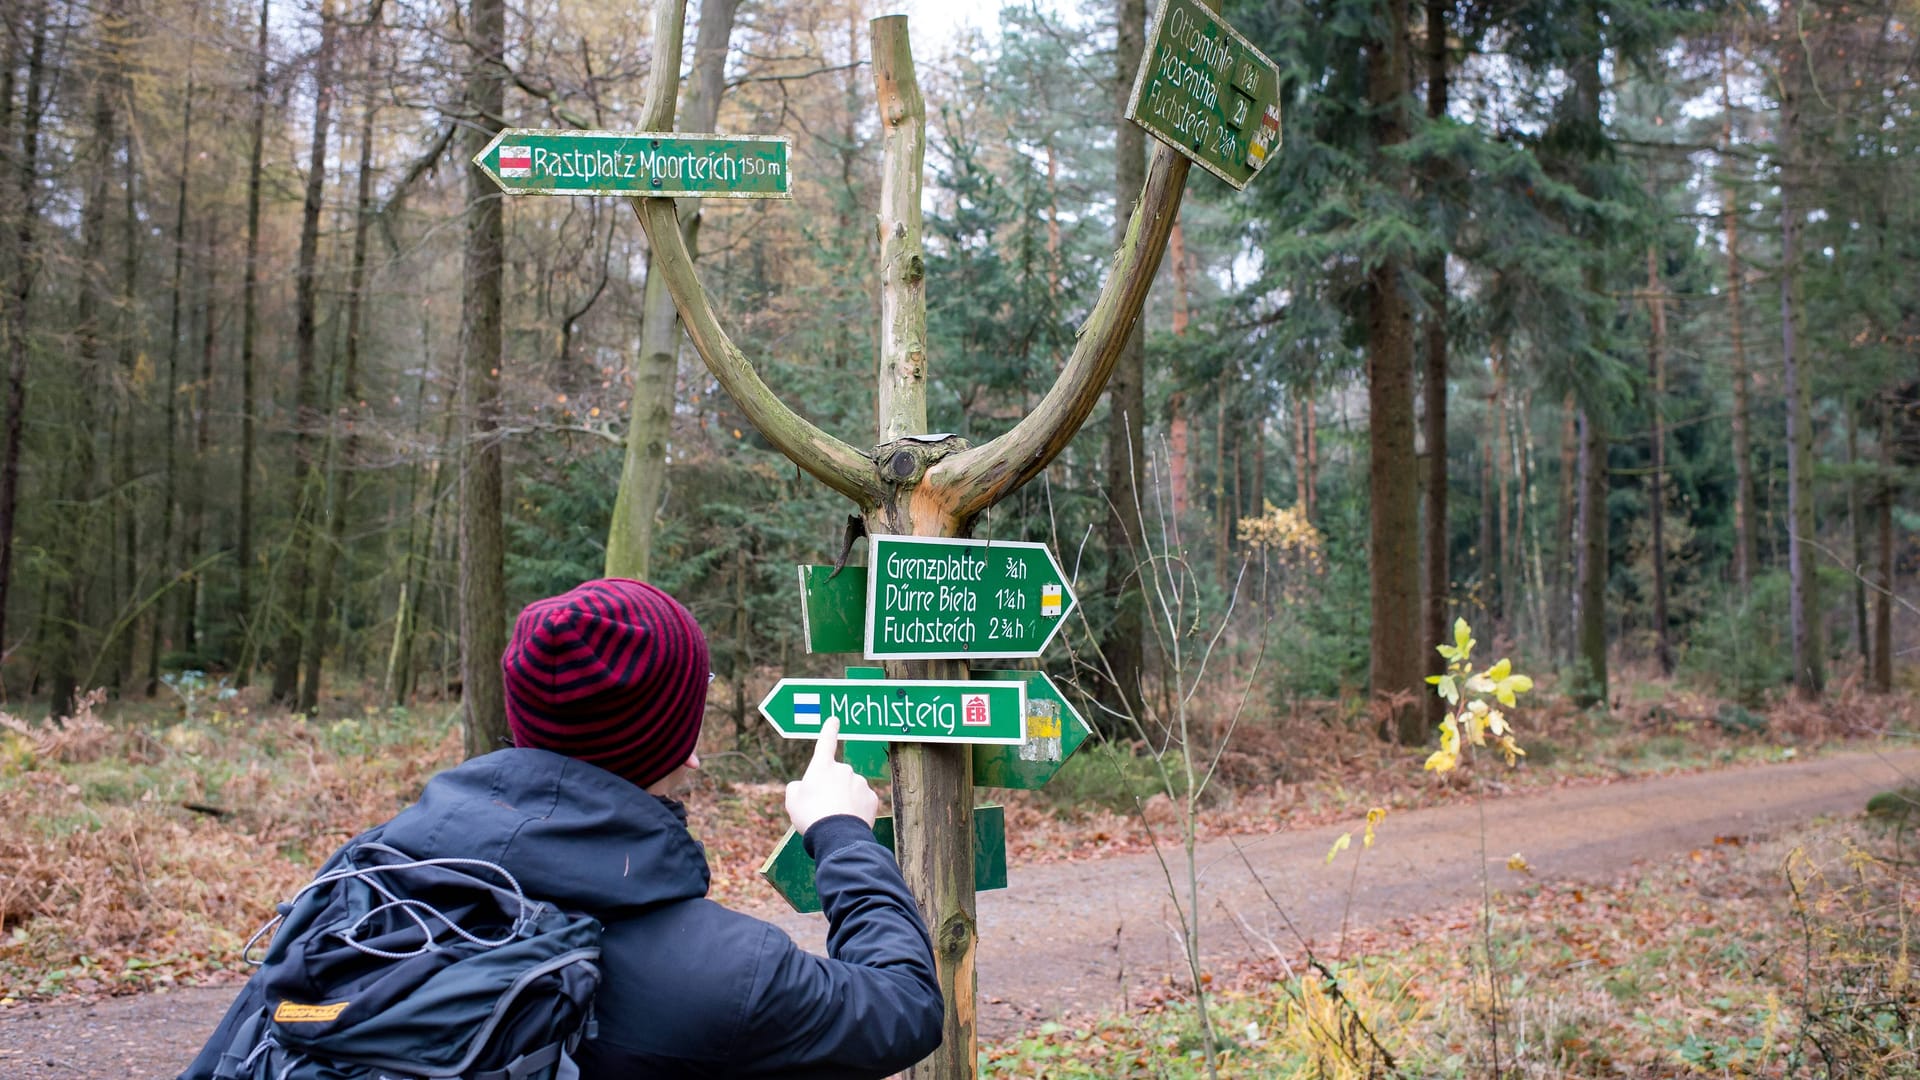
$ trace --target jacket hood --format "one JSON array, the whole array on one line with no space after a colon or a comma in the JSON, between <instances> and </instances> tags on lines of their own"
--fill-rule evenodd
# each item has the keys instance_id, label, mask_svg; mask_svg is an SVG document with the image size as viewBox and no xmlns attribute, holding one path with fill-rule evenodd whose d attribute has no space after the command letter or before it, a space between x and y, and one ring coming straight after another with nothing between
<instances>
[{"instance_id":1,"label":"jacket hood","mask_svg":"<svg viewBox=\"0 0 1920 1080\"><path fill-rule=\"evenodd\" d=\"M606 920L658 904L706 896L710 875L703 848L686 830L684 809L594 765L549 751L516 747L480 756L431 778L417 803L368 836L420 858L454 857L482 859L500 864L517 878L528 895L568 908L590 911Z\"/></svg>"}]
</instances>

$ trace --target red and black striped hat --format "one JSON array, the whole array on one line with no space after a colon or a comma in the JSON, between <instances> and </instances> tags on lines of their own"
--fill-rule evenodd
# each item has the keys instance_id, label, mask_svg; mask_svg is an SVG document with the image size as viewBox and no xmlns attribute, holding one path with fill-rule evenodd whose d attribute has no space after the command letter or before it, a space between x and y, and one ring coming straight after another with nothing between
<instances>
[{"instance_id":1,"label":"red and black striped hat","mask_svg":"<svg viewBox=\"0 0 1920 1080\"><path fill-rule=\"evenodd\" d=\"M653 585L626 579L604 579L586 582L566 593L528 605L519 616L503 660L506 717L516 746L546 749L595 764L644 787L666 776L692 756L700 733L709 678L708 647L701 629L686 608Z\"/></svg>"}]
</instances>

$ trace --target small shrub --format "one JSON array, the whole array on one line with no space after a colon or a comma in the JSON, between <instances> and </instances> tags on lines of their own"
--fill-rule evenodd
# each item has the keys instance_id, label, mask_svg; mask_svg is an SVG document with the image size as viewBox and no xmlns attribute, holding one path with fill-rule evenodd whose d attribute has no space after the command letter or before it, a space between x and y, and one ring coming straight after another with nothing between
<instances>
[{"instance_id":1,"label":"small shrub","mask_svg":"<svg viewBox=\"0 0 1920 1080\"><path fill-rule=\"evenodd\" d=\"M1766 692L1791 678L1790 650L1786 638L1787 625L1788 578L1782 571L1756 576L1751 589L1741 596L1729 590L1722 607L1705 612L1693 632L1680 666L1681 673L1703 682L1718 693L1750 707L1761 705Z\"/></svg>"}]
</instances>

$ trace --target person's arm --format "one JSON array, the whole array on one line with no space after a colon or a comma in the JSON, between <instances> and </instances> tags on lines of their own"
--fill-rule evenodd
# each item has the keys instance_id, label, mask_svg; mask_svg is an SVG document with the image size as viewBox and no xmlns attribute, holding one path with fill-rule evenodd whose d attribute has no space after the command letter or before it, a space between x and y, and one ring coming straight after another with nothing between
<instances>
[{"instance_id":1,"label":"person's arm","mask_svg":"<svg viewBox=\"0 0 1920 1080\"><path fill-rule=\"evenodd\" d=\"M941 1044L943 1003L929 934L892 853L877 842L872 831L879 801L865 780L837 759L837 720L828 720L805 776L787 786L787 810L816 864L816 886L829 922L828 959L808 954L773 930L745 1015L740 1064L772 1075L886 1076L919 1061Z\"/></svg>"}]
</instances>

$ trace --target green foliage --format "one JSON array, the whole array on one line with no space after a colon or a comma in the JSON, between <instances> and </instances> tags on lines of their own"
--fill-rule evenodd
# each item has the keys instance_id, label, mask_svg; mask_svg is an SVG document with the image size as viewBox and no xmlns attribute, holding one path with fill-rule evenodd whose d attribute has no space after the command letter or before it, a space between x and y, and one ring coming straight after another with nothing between
<instances>
[{"instance_id":1,"label":"green foliage","mask_svg":"<svg viewBox=\"0 0 1920 1080\"><path fill-rule=\"evenodd\" d=\"M1742 595L1735 590L1723 590L1721 607L1707 610L1690 635L1678 669L1682 674L1702 681L1716 692L1750 706L1758 704L1770 690L1791 679L1791 670L1786 638L1788 580L1785 571L1773 571L1756 577L1752 588Z\"/></svg>"}]
</instances>

